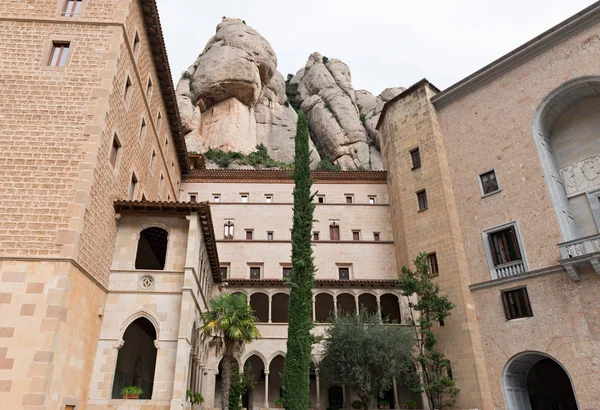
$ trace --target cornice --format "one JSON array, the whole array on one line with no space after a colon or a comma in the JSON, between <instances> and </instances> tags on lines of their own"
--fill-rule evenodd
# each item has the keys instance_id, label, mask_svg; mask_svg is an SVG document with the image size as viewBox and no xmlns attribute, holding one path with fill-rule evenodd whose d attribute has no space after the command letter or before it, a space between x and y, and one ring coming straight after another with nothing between
<instances>
[{"instance_id":1,"label":"cornice","mask_svg":"<svg viewBox=\"0 0 600 410\"><path fill-rule=\"evenodd\" d=\"M397 280L385 280L381 279L367 280L346 280L324 279L315 279L315 287L349 287L388 288L395 288L399 285ZM223 281L223 284L227 284L229 286L241 286L264 287L268 286L279 287L289 287L290 283L281 279L243 279L227 279Z\"/></svg>"},{"instance_id":2,"label":"cornice","mask_svg":"<svg viewBox=\"0 0 600 410\"><path fill-rule=\"evenodd\" d=\"M294 180L290 170L272 169L255 169L251 170L229 169L194 169L184 176L182 182L191 183L284 183L294 184ZM386 184L387 171L311 171L311 177L314 182L320 184L346 184L350 183L363 184Z\"/></svg>"}]
</instances>

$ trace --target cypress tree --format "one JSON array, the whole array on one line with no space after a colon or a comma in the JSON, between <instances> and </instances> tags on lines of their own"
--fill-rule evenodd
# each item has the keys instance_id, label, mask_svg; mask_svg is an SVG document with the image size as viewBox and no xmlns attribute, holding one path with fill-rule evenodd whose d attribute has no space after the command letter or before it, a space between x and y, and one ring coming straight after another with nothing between
<instances>
[{"instance_id":1,"label":"cypress tree","mask_svg":"<svg viewBox=\"0 0 600 410\"><path fill-rule=\"evenodd\" d=\"M314 275L315 271L311 243L313 216L315 205L312 201L311 189L308 123L303 112L299 110L295 143L294 182L295 180L294 197L292 241L292 264L291 287L289 305L289 319L287 343L287 351L285 359L282 379L283 383L283 399L284 407L288 410L307 410L309 405L309 385L312 339L310 332L312 325L312 289L314 285Z\"/></svg>"}]
</instances>

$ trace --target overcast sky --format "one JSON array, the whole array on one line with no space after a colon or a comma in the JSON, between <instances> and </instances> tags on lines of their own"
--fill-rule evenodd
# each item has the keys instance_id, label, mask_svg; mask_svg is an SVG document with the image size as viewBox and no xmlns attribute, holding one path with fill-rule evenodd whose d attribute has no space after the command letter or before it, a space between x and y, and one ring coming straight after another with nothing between
<instances>
[{"instance_id":1,"label":"overcast sky","mask_svg":"<svg viewBox=\"0 0 600 410\"><path fill-rule=\"evenodd\" d=\"M202 50L223 16L241 18L270 42L278 57L278 70L285 76L303 67L309 55L316 51L330 58L339 58L350 67L354 89L366 89L376 94L388 86L408 86L425 77L442 90L591 4L592 0L431 0L306 0L293 2L286 0L157 0L168 54L175 83Z\"/></svg>"}]
</instances>

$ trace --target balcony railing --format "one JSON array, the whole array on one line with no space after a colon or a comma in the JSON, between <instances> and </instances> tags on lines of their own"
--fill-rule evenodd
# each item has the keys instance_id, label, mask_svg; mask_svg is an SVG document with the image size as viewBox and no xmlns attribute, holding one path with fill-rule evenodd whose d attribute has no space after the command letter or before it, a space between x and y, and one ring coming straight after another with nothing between
<instances>
[{"instance_id":1,"label":"balcony railing","mask_svg":"<svg viewBox=\"0 0 600 410\"><path fill-rule=\"evenodd\" d=\"M519 261L515 261L495 266L494 268L498 279L518 275L526 272L525 263L521 260L517 260Z\"/></svg>"},{"instance_id":2,"label":"balcony railing","mask_svg":"<svg viewBox=\"0 0 600 410\"><path fill-rule=\"evenodd\" d=\"M585 237L558 244L561 253L562 259L574 258L590 254L597 252L600 252L600 234L597 234Z\"/></svg>"}]
</instances>

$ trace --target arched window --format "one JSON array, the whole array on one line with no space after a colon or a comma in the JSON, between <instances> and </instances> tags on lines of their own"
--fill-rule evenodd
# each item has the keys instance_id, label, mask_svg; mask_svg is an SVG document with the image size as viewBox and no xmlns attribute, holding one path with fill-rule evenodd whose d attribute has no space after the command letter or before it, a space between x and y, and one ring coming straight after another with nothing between
<instances>
[{"instance_id":1,"label":"arched window","mask_svg":"<svg viewBox=\"0 0 600 410\"><path fill-rule=\"evenodd\" d=\"M387 293L380 297L381 312L382 320L397 323L401 323L400 311L399 300L397 296L393 294Z\"/></svg>"},{"instance_id":2,"label":"arched window","mask_svg":"<svg viewBox=\"0 0 600 410\"><path fill-rule=\"evenodd\" d=\"M112 399L120 399L122 389L129 386L134 386L141 387L143 391L140 399L152 399L152 394L157 354L157 350L154 343L157 335L156 330L151 322L144 317L140 317L130 324L123 335L123 345L119 350L115 372L112 394Z\"/></svg>"},{"instance_id":3,"label":"arched window","mask_svg":"<svg viewBox=\"0 0 600 410\"><path fill-rule=\"evenodd\" d=\"M320 293L315 296L315 321L319 323L325 323L329 322L330 318L334 316L335 314L334 300L333 296L327 293Z\"/></svg>"},{"instance_id":4,"label":"arched window","mask_svg":"<svg viewBox=\"0 0 600 410\"><path fill-rule=\"evenodd\" d=\"M260 323L264 323L268 322L269 316L269 302L267 294L259 292L250 295L250 305L253 310L255 315Z\"/></svg>"},{"instance_id":5,"label":"arched window","mask_svg":"<svg viewBox=\"0 0 600 410\"><path fill-rule=\"evenodd\" d=\"M337 296L337 308L338 316L340 313L345 314L356 314L356 301L354 295L347 293L342 293Z\"/></svg>"},{"instance_id":6,"label":"arched window","mask_svg":"<svg viewBox=\"0 0 600 410\"><path fill-rule=\"evenodd\" d=\"M288 323L288 313L289 295L285 293L278 293L274 295L273 294L272 299L271 314L273 323Z\"/></svg>"},{"instance_id":7,"label":"arched window","mask_svg":"<svg viewBox=\"0 0 600 410\"><path fill-rule=\"evenodd\" d=\"M377 308L377 300L376 296L368 293L364 293L364 294L359 295L359 308L361 311L365 311L371 313L377 313L378 309Z\"/></svg>"},{"instance_id":8,"label":"arched window","mask_svg":"<svg viewBox=\"0 0 600 410\"><path fill-rule=\"evenodd\" d=\"M168 232L164 229L156 227L145 228L140 233L135 263L135 269L163 270L165 266L168 238Z\"/></svg>"}]
</instances>

